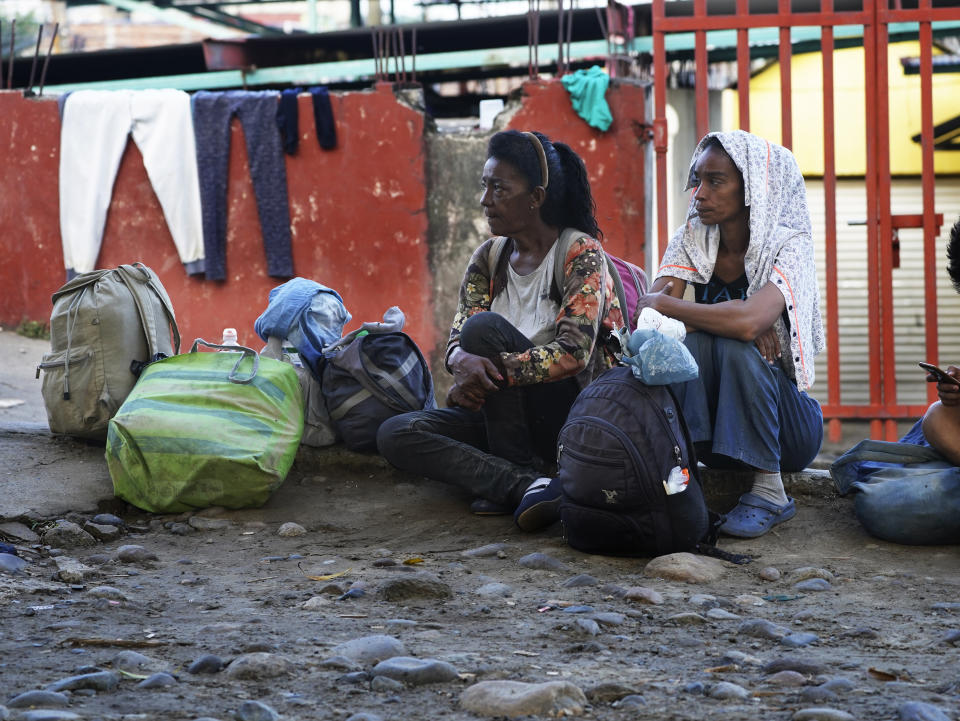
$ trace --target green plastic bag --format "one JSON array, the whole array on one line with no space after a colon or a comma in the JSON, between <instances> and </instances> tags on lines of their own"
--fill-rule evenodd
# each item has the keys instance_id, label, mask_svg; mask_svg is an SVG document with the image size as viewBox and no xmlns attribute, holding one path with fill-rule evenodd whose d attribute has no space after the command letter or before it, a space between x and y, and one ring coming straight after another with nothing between
<instances>
[{"instance_id":1,"label":"green plastic bag","mask_svg":"<svg viewBox=\"0 0 960 721\"><path fill-rule=\"evenodd\" d=\"M150 363L108 426L106 457L116 496L144 510L156 512L180 512L212 506L236 508L261 506L282 482L293 463L302 436L304 408L296 372L291 364L262 357L249 348L217 346L198 339L189 353ZM234 352L196 352L199 344Z\"/></svg>"}]
</instances>

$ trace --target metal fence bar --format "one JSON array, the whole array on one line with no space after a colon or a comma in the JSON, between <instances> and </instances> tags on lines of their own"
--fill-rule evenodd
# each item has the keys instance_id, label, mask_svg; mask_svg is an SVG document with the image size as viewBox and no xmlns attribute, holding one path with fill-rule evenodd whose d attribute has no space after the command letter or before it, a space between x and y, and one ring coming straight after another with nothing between
<instances>
[{"instance_id":1,"label":"metal fence bar","mask_svg":"<svg viewBox=\"0 0 960 721\"><path fill-rule=\"evenodd\" d=\"M781 102L781 144L785 147L791 149L793 145L792 134L792 87L791 64L792 55L791 34L791 21L780 26L779 33L779 59ZM790 18L790 0L779 0L779 10L781 15Z\"/></svg>"},{"instance_id":2,"label":"metal fence bar","mask_svg":"<svg viewBox=\"0 0 960 721\"><path fill-rule=\"evenodd\" d=\"M749 96L750 68L749 29L740 27L737 31L737 70L738 104L739 125L742 130L749 132L750 122L750 100ZM737 15L745 16L749 14L749 0L737 0Z\"/></svg>"},{"instance_id":3,"label":"metal fence bar","mask_svg":"<svg viewBox=\"0 0 960 721\"><path fill-rule=\"evenodd\" d=\"M877 128L877 205L879 256L880 325L871 327L872 332L879 330L882 353L883 383L882 395L884 406L895 406L897 402L897 385L894 328L893 269L893 234L891 210L890 145L888 54L889 37L885 15L886 0L874 0L877 13L877 20L874 26L876 39L876 104L872 107ZM890 441L897 441L898 434L895 420L888 419L884 421L883 439Z\"/></svg>"},{"instance_id":4,"label":"metal fence bar","mask_svg":"<svg viewBox=\"0 0 960 721\"><path fill-rule=\"evenodd\" d=\"M877 198L877 175L876 168L878 148L877 139L877 126L872 120L871 114L877 103L876 68L877 61L876 42L876 23L875 14L873 20L864 26L864 45L865 67L864 71L865 91L865 141L866 157L867 249L868 320L869 390L870 406L884 407L882 376L882 350L879 346L879 336L875 331L880 321L879 294L878 285L880 281L877 219L879 214ZM872 419L870 437L879 438L882 426L880 419ZM874 0L865 0L865 6L873 6Z\"/></svg>"},{"instance_id":5,"label":"metal fence bar","mask_svg":"<svg viewBox=\"0 0 960 721\"><path fill-rule=\"evenodd\" d=\"M668 33L683 32L691 33L700 30L734 30L744 28L785 27L796 26L851 25L864 25L871 21L872 14L866 10L836 10L832 12L774 13L752 14L747 16L733 15L711 15L702 18L696 15L663 17L659 26L654 22L654 32L664 32ZM942 12L939 17L931 17L932 20L956 20L956 9L952 13ZM903 11L905 17L896 20L905 22L927 15ZM929 13L937 15L937 9L933 9Z\"/></svg>"},{"instance_id":6,"label":"metal fence bar","mask_svg":"<svg viewBox=\"0 0 960 721\"><path fill-rule=\"evenodd\" d=\"M664 254L668 240L668 217L667 160L666 156L668 139L666 116L666 78L669 72L669 67L666 60L665 43L665 33L657 30L658 24L665 21L665 0L653 0L653 66L655 105L654 132L654 146L656 158L656 193L658 249L656 258L657 264Z\"/></svg>"},{"instance_id":7,"label":"metal fence bar","mask_svg":"<svg viewBox=\"0 0 960 721\"><path fill-rule=\"evenodd\" d=\"M926 358L934 358L933 363L939 363L937 289L937 278L939 274L938 251L936 243L935 198L934 133L933 127L932 50L932 28L930 22L921 22L919 28L920 50L922 176L923 201L923 243L925 302L925 344ZM929 383L927 387L927 399L932 403L937 397L935 384ZM921 0L920 7L930 8L930 0Z\"/></svg>"},{"instance_id":8,"label":"metal fence bar","mask_svg":"<svg viewBox=\"0 0 960 721\"><path fill-rule=\"evenodd\" d=\"M696 126L698 139L703 137L710 130L709 123L709 68L706 38L706 30L695 31L695 70ZM706 0L694 0L694 16L706 19Z\"/></svg>"},{"instance_id":9,"label":"metal fence bar","mask_svg":"<svg viewBox=\"0 0 960 721\"><path fill-rule=\"evenodd\" d=\"M825 220L824 225L825 253L827 348L828 402L832 405L840 405L839 302L838 283L836 213L835 122L834 107L834 26L826 25L821 28L821 46L823 101L823 134L824 172L823 179ZM833 442L839 442L842 437L842 427L840 419L832 418L827 421L828 438ZM833 0L824 0L824 9L832 10Z\"/></svg>"},{"instance_id":10,"label":"metal fence bar","mask_svg":"<svg viewBox=\"0 0 960 721\"><path fill-rule=\"evenodd\" d=\"M848 420L867 420L879 422L888 419L904 421L919 418L926 410L928 405L902 405L890 406L877 404L857 405L849 404L836 406L829 404L822 404L824 418Z\"/></svg>"}]
</instances>

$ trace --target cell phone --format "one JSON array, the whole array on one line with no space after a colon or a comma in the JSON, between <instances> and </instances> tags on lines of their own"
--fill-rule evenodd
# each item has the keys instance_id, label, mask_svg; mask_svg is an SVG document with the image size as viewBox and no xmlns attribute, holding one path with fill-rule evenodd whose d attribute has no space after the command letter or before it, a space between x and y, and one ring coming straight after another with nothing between
<instances>
[{"instance_id":1,"label":"cell phone","mask_svg":"<svg viewBox=\"0 0 960 721\"><path fill-rule=\"evenodd\" d=\"M951 383L960 387L960 380L950 375L944 370L933 364L923 362L919 362L919 366L925 370L930 374L936 377L939 382Z\"/></svg>"}]
</instances>

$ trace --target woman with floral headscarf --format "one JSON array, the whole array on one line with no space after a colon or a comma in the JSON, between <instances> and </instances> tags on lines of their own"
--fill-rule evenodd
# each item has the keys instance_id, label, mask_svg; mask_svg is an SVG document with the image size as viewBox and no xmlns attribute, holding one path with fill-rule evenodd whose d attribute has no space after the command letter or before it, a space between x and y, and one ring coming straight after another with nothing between
<instances>
[{"instance_id":1,"label":"woman with floral headscarf","mask_svg":"<svg viewBox=\"0 0 960 721\"><path fill-rule=\"evenodd\" d=\"M687 190L693 188L687 221L670 240L655 281L641 304L684 322L689 330L686 343L700 366L700 377L674 388L703 462L710 467L753 469L752 491L742 495L720 530L737 537L757 537L796 514L794 499L786 497L780 473L804 469L820 450L823 431L820 404L805 392L814 383L813 357L825 347L810 222L803 178L791 151L744 131L707 134L699 143L692 160ZM694 300L683 300L687 284L693 285Z\"/></svg>"}]
</instances>

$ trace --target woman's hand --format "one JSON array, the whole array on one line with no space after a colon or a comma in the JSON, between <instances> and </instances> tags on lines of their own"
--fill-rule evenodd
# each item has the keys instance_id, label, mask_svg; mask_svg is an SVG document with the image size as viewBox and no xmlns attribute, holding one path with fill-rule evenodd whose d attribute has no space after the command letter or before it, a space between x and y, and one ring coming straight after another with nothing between
<instances>
[{"instance_id":1,"label":"woman's hand","mask_svg":"<svg viewBox=\"0 0 960 721\"><path fill-rule=\"evenodd\" d=\"M960 385L955 384L948 381L944 381L937 384L938 396L941 403L945 406L960 406ZM948 375L960 379L960 368L952 365L947 367L946 371ZM927 378L935 380L935 376L932 375Z\"/></svg>"},{"instance_id":2,"label":"woman's hand","mask_svg":"<svg viewBox=\"0 0 960 721\"><path fill-rule=\"evenodd\" d=\"M464 407L475 409L482 405L486 396L498 390L497 381L502 383L503 378L500 372L492 361L484 357L472 354L458 348L450 355L449 364L454 376L454 387L458 388L458 397L466 401L457 403Z\"/></svg>"},{"instance_id":3,"label":"woman's hand","mask_svg":"<svg viewBox=\"0 0 960 721\"><path fill-rule=\"evenodd\" d=\"M446 403L448 407L462 407L467 409L476 411L481 409L485 400L482 396L478 398L477 396L465 393L463 389L458 385L454 384L447 392Z\"/></svg>"},{"instance_id":4,"label":"woman's hand","mask_svg":"<svg viewBox=\"0 0 960 721\"><path fill-rule=\"evenodd\" d=\"M775 326L771 326L757 337L754 342L757 348L765 360L772 365L781 359L781 352L779 338L775 330Z\"/></svg>"},{"instance_id":5,"label":"woman's hand","mask_svg":"<svg viewBox=\"0 0 960 721\"><path fill-rule=\"evenodd\" d=\"M669 281L657 289L652 289L647 293L639 298L638 303L638 314L645 308L649 307L659 312L663 313L663 299L672 295L673 281Z\"/></svg>"}]
</instances>

